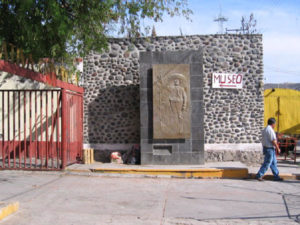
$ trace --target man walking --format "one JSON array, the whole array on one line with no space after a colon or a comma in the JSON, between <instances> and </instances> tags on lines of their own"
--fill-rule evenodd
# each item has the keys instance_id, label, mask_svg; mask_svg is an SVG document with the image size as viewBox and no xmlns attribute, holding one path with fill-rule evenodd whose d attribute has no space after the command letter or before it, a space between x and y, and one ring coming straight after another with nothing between
<instances>
[{"instance_id":1,"label":"man walking","mask_svg":"<svg viewBox=\"0 0 300 225\"><path fill-rule=\"evenodd\" d=\"M275 118L269 118L268 121L268 125L263 129L262 134L262 143L263 147L264 161L260 169L256 175L256 179L260 180L258 181L263 181L262 177L265 174L269 167L270 167L274 176L274 180L277 181L282 181L282 178L280 178L279 173L277 166L276 152L275 149L279 152L280 152L280 150L277 143L276 136L274 129L276 122Z\"/></svg>"}]
</instances>

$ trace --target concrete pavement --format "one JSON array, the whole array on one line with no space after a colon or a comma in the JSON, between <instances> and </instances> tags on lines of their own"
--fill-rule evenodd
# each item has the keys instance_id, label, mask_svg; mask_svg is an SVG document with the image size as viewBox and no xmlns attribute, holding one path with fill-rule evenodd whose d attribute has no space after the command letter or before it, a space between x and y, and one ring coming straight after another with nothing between
<instances>
[{"instance_id":1,"label":"concrete pavement","mask_svg":"<svg viewBox=\"0 0 300 225\"><path fill-rule=\"evenodd\" d=\"M229 224L300 224L300 181L294 181L274 182L270 181L260 182L253 180L203 179L180 179L125 177L108 177L95 175L89 176L79 176L66 173L50 172L0 171L0 201L20 201L20 208L17 213L3 220L0 225L38 225L83 224L87 225L98 224L141 224L145 225L176 224L218 224L222 225Z\"/></svg>"}]
</instances>

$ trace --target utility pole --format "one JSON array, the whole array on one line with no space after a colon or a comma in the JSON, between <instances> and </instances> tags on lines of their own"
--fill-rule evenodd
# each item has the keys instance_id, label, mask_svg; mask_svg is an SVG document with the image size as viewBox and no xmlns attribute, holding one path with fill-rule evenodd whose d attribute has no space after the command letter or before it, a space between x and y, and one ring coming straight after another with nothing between
<instances>
[{"instance_id":1,"label":"utility pole","mask_svg":"<svg viewBox=\"0 0 300 225\"><path fill-rule=\"evenodd\" d=\"M219 32L217 33L222 34L224 33L223 27L223 23L228 21L228 19L222 15L222 10L220 6L220 12L218 17L214 19L214 22L218 22L219 26Z\"/></svg>"}]
</instances>

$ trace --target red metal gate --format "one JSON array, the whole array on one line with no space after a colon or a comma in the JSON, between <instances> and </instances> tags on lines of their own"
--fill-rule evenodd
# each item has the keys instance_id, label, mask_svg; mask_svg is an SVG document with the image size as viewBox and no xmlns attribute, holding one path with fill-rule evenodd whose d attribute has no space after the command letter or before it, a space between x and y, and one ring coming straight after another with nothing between
<instances>
[{"instance_id":1,"label":"red metal gate","mask_svg":"<svg viewBox=\"0 0 300 225\"><path fill-rule=\"evenodd\" d=\"M0 119L1 123L0 132L0 169L58 170L63 169L68 165L74 163L82 157L82 115L83 111L82 106L83 102L82 93L78 93L63 89L54 90L0 90Z\"/></svg>"},{"instance_id":2,"label":"red metal gate","mask_svg":"<svg viewBox=\"0 0 300 225\"><path fill-rule=\"evenodd\" d=\"M62 167L65 168L65 166L74 163L82 158L83 134L83 96L82 94L63 89L62 92L62 149L64 149L62 157Z\"/></svg>"}]
</instances>

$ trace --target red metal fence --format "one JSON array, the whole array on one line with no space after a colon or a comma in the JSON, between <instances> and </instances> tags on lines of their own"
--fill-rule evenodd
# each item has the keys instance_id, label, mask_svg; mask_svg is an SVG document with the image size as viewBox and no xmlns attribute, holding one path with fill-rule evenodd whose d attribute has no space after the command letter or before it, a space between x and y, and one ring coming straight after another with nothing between
<instances>
[{"instance_id":1,"label":"red metal fence","mask_svg":"<svg viewBox=\"0 0 300 225\"><path fill-rule=\"evenodd\" d=\"M83 100L82 93L78 93L63 89L53 90L0 90L0 119L1 123L0 132L0 169L58 170L63 169L68 165L74 163L82 157L82 130Z\"/></svg>"}]
</instances>

